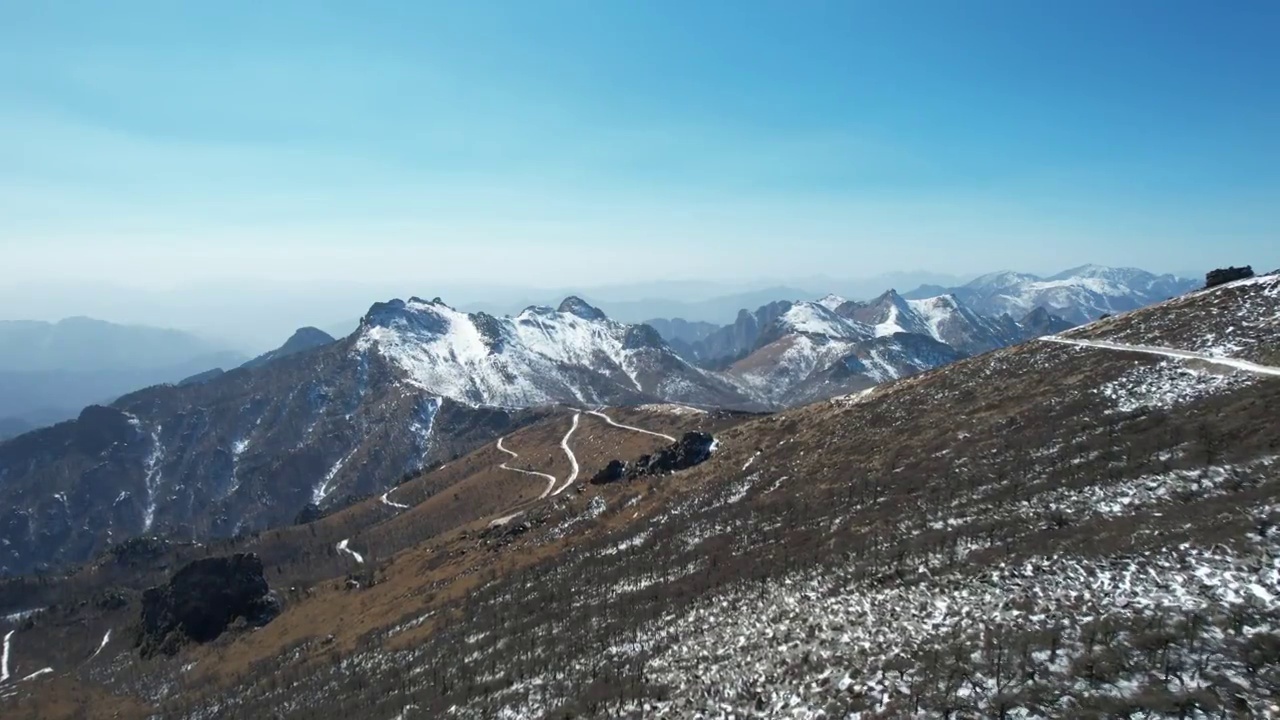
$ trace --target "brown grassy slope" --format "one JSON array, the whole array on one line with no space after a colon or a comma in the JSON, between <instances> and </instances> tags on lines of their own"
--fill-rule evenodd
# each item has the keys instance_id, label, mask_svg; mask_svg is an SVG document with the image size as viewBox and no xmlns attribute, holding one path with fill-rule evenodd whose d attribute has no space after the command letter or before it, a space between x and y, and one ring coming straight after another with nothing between
<instances>
[{"instance_id":1,"label":"brown grassy slope","mask_svg":"<svg viewBox=\"0 0 1280 720\"><path fill-rule=\"evenodd\" d=\"M317 657L322 658L412 609L426 607L433 602L455 601L474 584L479 569L493 564L495 556L469 552L473 537L485 530L493 516L509 512L515 506L527 506L530 515L548 512L539 505L574 504L579 498L531 502L547 487L543 481L499 468L511 458L491 444L399 486L388 499L412 507L402 510L373 497L314 523L270 531L251 538L202 548L177 547L162 562L170 568L199 555L254 551L263 557L269 581L285 599L287 611L265 628L186 651L178 660L140 661L129 650L138 615L137 593L129 593L129 607L107 611L81 601L111 590L96 580L118 580L122 571L109 561L85 569L48 595L64 599L63 604L37 618L15 636L14 673L44 665L77 668L70 678L61 675L31 689L61 687L78 677L88 692L100 692L91 679L111 657L126 664L129 677L163 671L178 661L195 667L173 685L216 688L223 682L241 682L245 669L276 656L282 649L335 636ZM630 458L666 445L663 439L610 426L602 420L584 413L570 442L581 467L579 486L613 458ZM560 410L544 421L512 433L506 447L521 454L518 464L567 479L570 464L559 444L570 426L572 411ZM616 421L677 436L691 428L712 430L740 422L743 416L660 410L607 410ZM116 631L111 650L82 668L108 627ZM345 590L344 581L349 574L375 586L358 594ZM341 538L366 559L362 566L334 548ZM130 580L134 588L160 581L155 571L144 570Z\"/></svg>"},{"instance_id":2,"label":"brown grassy slope","mask_svg":"<svg viewBox=\"0 0 1280 720\"><path fill-rule=\"evenodd\" d=\"M1140 310L1113 317L1066 333L1072 337L1145 345L1156 345L1190 351L1210 351L1265 364L1280 364L1272 340L1280 331L1280 276L1265 276L1175 298L1165 304L1166 312L1152 313Z\"/></svg>"}]
</instances>

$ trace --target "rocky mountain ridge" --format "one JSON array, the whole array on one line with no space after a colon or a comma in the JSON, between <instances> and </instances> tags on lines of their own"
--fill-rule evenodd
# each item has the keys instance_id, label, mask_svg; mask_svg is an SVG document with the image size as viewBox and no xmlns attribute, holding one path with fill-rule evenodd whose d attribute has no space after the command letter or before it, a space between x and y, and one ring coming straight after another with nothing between
<instances>
[{"instance_id":1,"label":"rocky mountain ridge","mask_svg":"<svg viewBox=\"0 0 1280 720\"><path fill-rule=\"evenodd\" d=\"M406 474L447 460L540 415L544 406L638 405L663 402L718 406L751 406L755 403L727 381L698 369L677 356L651 327L618 324L578 298L569 298L558 308L532 307L512 318L460 313L437 299L377 303L367 313L358 332L341 341L318 344L192 383L152 387L126 396L108 406L89 406L77 419L0 442L0 568L11 574L85 560L112 544L143 534L159 533L190 540L229 536L290 523L304 511L342 506L349 498L384 492Z\"/></svg>"}]
</instances>

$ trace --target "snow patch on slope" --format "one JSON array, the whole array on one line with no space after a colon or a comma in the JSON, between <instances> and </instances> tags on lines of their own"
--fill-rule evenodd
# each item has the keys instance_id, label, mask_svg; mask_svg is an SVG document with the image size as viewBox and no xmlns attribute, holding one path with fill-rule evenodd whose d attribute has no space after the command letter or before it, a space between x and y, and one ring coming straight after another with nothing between
<instances>
[{"instance_id":1,"label":"snow patch on slope","mask_svg":"<svg viewBox=\"0 0 1280 720\"><path fill-rule=\"evenodd\" d=\"M847 299L835 294L828 294L816 301L817 304L829 310L833 311L848 302Z\"/></svg>"},{"instance_id":2,"label":"snow patch on slope","mask_svg":"<svg viewBox=\"0 0 1280 720\"><path fill-rule=\"evenodd\" d=\"M872 334L866 326L839 316L820 304L805 302L794 303L777 321L792 332L828 337L836 339L863 339Z\"/></svg>"},{"instance_id":3,"label":"snow patch on slope","mask_svg":"<svg viewBox=\"0 0 1280 720\"><path fill-rule=\"evenodd\" d=\"M1128 412L1143 409L1156 409L1167 410L1186 405L1207 396L1221 392L1230 392L1255 382L1254 377L1241 373L1217 373L1195 368L1174 360L1169 360L1153 365L1140 365L1126 372L1119 378L1098 387L1097 392L1112 401L1117 411Z\"/></svg>"},{"instance_id":4,"label":"snow patch on slope","mask_svg":"<svg viewBox=\"0 0 1280 720\"><path fill-rule=\"evenodd\" d=\"M157 505L157 497L163 476L162 465L164 457L164 448L160 439L162 428L157 425L150 434L151 448L150 452L144 463L144 480L147 493L147 503L144 513L143 532L150 530L154 522Z\"/></svg>"}]
</instances>

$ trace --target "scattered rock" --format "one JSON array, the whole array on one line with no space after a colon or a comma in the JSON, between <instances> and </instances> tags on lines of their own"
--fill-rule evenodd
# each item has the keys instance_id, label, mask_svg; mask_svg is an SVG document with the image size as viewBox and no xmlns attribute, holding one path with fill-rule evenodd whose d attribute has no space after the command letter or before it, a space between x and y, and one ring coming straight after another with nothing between
<instances>
[{"instance_id":1,"label":"scattered rock","mask_svg":"<svg viewBox=\"0 0 1280 720\"><path fill-rule=\"evenodd\" d=\"M686 469L702 463L710 457L715 441L712 435L704 432L692 431L686 433L675 443L651 455L643 455L632 463L624 463L619 460L613 460L590 480L594 484L602 484L648 476L659 476Z\"/></svg>"},{"instance_id":2,"label":"scattered rock","mask_svg":"<svg viewBox=\"0 0 1280 720\"><path fill-rule=\"evenodd\" d=\"M626 477L627 469L627 464L620 460L614 459L609 462L606 467L594 475L590 482L593 484L605 484L621 480Z\"/></svg>"},{"instance_id":3,"label":"scattered rock","mask_svg":"<svg viewBox=\"0 0 1280 720\"><path fill-rule=\"evenodd\" d=\"M133 538L111 547L109 551L117 565L130 566L151 566L169 551L171 544L167 539L151 536L142 536Z\"/></svg>"},{"instance_id":4,"label":"scattered rock","mask_svg":"<svg viewBox=\"0 0 1280 720\"><path fill-rule=\"evenodd\" d=\"M116 610L124 607L128 605L128 597L122 592L118 590L110 589L102 592L95 597L93 601L94 606L103 610Z\"/></svg>"}]
</instances>

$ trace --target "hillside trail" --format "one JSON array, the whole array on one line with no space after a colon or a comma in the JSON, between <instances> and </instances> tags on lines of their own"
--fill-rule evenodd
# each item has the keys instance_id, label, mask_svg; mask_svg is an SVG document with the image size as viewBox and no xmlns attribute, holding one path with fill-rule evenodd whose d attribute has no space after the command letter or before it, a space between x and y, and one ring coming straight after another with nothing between
<instances>
[{"instance_id":1,"label":"hillside trail","mask_svg":"<svg viewBox=\"0 0 1280 720\"><path fill-rule=\"evenodd\" d=\"M579 476L580 468L576 456L568 443L578 428L582 412L600 418L613 427L660 438L674 443L678 440L672 436L617 422L600 410L575 411L570 429L562 439L560 444L571 464L571 472L562 485L556 489L557 478L549 474L510 467L507 461L501 464L500 468L511 471L548 479L548 488L535 500L521 503L509 513L491 521L490 526L504 525L523 514L529 504L553 495L558 495L574 483ZM498 440L497 449L511 456L512 461L520 456L503 445L504 437Z\"/></svg>"},{"instance_id":2,"label":"hillside trail","mask_svg":"<svg viewBox=\"0 0 1280 720\"><path fill-rule=\"evenodd\" d=\"M570 486L576 481L580 471L578 461L569 444L570 439L579 427L581 412L575 412L570 429L562 439L560 445L566 454L571 464L571 470L569 475L562 486L555 490L551 495L558 495Z\"/></svg>"},{"instance_id":3,"label":"hillside trail","mask_svg":"<svg viewBox=\"0 0 1280 720\"><path fill-rule=\"evenodd\" d=\"M1092 348L1124 352L1133 352L1182 359L1194 360L1270 376L1280 376L1280 367L1268 366L1234 358L1215 356L1203 353L1155 346L1135 345L1105 341L1068 338L1057 336L1046 336L1039 339L1043 341Z\"/></svg>"},{"instance_id":4,"label":"hillside trail","mask_svg":"<svg viewBox=\"0 0 1280 720\"><path fill-rule=\"evenodd\" d=\"M579 471L579 466L575 455L567 443L578 428L581 413L575 412L570 429L562 439L560 445L571 463L571 472L564 485L557 490L556 485L559 479L550 474L511 467L508 461L502 463L499 467L506 470L546 479L548 484L545 490L535 499L519 503L510 509L509 513L497 518L490 522L490 527L501 526L522 515L532 503L542 500L552 495L557 495L570 485L577 478ZM518 459L519 455L505 447L503 443L505 437L498 439L497 449L511 456L512 460Z\"/></svg>"},{"instance_id":5,"label":"hillside trail","mask_svg":"<svg viewBox=\"0 0 1280 720\"><path fill-rule=\"evenodd\" d=\"M508 461L504 461L499 467L506 470L510 471L542 478L548 480L548 486L537 499L543 499L549 495L557 482L557 478L552 475L544 473L516 468L509 466ZM519 459L519 454L504 447L505 436L497 441L497 449L504 453L510 455L512 460Z\"/></svg>"},{"instance_id":6,"label":"hillside trail","mask_svg":"<svg viewBox=\"0 0 1280 720\"><path fill-rule=\"evenodd\" d=\"M610 425L619 428L653 436L661 438L673 443L677 442L677 438L661 433L619 423L614 420L603 412L596 410L589 410L587 413L605 420Z\"/></svg>"}]
</instances>

